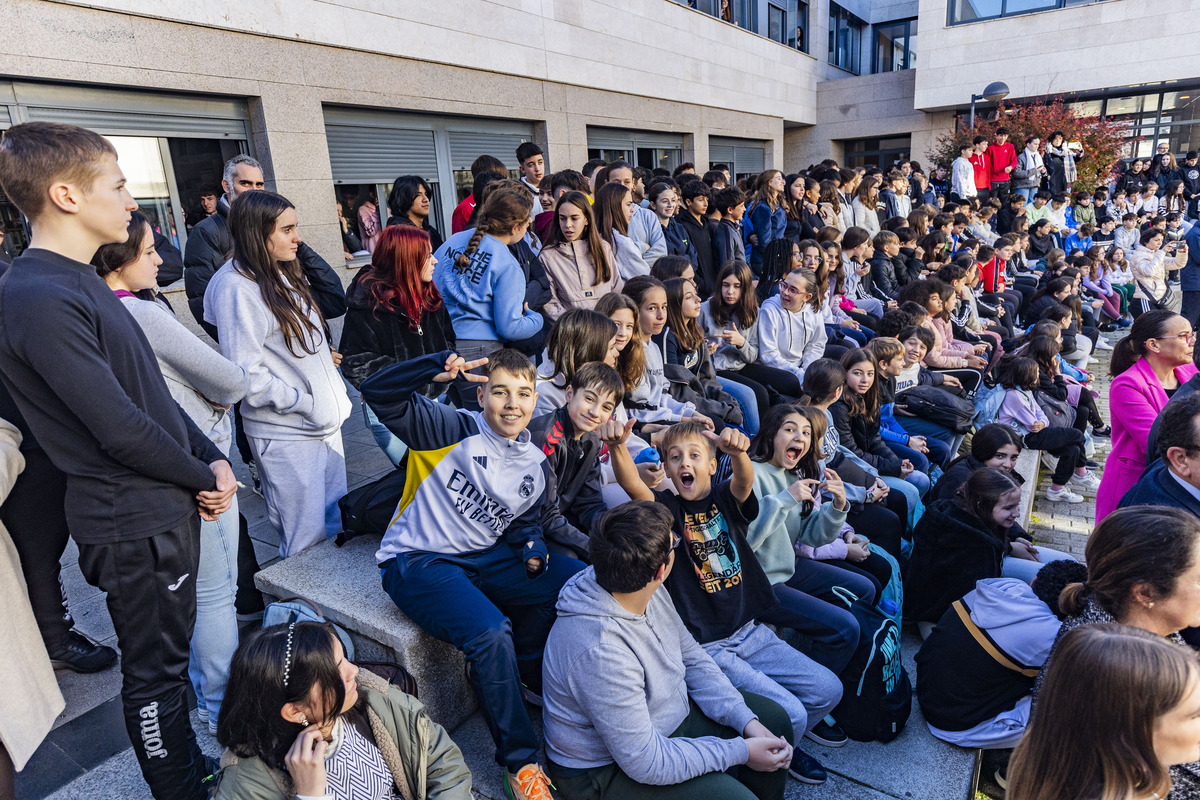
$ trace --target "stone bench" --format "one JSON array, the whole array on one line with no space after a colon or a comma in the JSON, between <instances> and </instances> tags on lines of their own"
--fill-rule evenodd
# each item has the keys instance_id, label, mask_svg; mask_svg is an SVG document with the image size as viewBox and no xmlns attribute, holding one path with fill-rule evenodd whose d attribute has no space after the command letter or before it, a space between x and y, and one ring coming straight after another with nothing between
<instances>
[{"instance_id":1,"label":"stone bench","mask_svg":"<svg viewBox=\"0 0 1200 800\"><path fill-rule=\"evenodd\" d=\"M379 542L377 537L363 536L350 540L341 549L328 540L285 560L279 561L258 573L255 578L256 587L271 599L302 597L318 605L326 619L347 630L355 647L357 659L399 663L416 678L420 697L433 719L448 729L455 728L476 710L476 697L466 677L464 656L457 649L428 635L406 617L383 590L374 558Z\"/></svg>"},{"instance_id":2,"label":"stone bench","mask_svg":"<svg viewBox=\"0 0 1200 800\"><path fill-rule=\"evenodd\" d=\"M1036 493L1039 477L1041 451L1031 448L1023 448L1014 469L1026 480L1022 488L1020 525L1028 532L1032 515L1034 498Z\"/></svg>"}]
</instances>

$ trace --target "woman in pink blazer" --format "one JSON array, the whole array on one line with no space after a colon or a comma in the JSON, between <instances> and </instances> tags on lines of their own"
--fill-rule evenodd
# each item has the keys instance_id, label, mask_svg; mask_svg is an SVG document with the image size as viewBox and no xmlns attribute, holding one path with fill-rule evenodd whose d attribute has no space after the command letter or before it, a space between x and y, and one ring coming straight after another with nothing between
<instances>
[{"instance_id":1,"label":"woman in pink blazer","mask_svg":"<svg viewBox=\"0 0 1200 800\"><path fill-rule=\"evenodd\" d=\"M1148 434L1155 419L1174 391L1198 371L1192 359L1196 336L1186 318L1168 310L1154 310L1139 316L1130 329L1130 334L1116 345L1111 362L1112 381L1109 394L1113 447L1106 460L1096 502L1096 520L1097 524L1116 508L1125 492L1137 482L1146 466Z\"/></svg>"}]
</instances>

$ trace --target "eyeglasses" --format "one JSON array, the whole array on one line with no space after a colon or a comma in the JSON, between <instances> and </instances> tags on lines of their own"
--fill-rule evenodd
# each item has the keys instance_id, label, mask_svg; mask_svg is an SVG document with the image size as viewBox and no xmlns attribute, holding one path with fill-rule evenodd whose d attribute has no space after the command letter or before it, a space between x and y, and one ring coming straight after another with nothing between
<instances>
[{"instance_id":1,"label":"eyeglasses","mask_svg":"<svg viewBox=\"0 0 1200 800\"><path fill-rule=\"evenodd\" d=\"M1197 337L1197 332L1193 330L1189 330L1189 331L1168 336L1153 337L1160 340L1167 339L1182 339L1195 340Z\"/></svg>"}]
</instances>

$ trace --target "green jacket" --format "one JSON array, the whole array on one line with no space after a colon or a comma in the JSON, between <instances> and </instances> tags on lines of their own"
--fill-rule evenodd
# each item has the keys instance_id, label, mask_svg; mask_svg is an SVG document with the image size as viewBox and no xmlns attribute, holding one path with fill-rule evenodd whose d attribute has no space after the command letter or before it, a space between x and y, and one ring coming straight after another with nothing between
<instances>
[{"instance_id":1,"label":"green jacket","mask_svg":"<svg viewBox=\"0 0 1200 800\"><path fill-rule=\"evenodd\" d=\"M747 538L772 585L785 582L794 575L796 556L794 548L797 541L815 548L830 543L839 536L848 511L836 511L832 502L824 502L816 512L803 517L802 508L786 488L797 480L795 475L771 464L755 462L753 466L755 475L753 491L759 502L759 516L750 524Z\"/></svg>"},{"instance_id":2,"label":"green jacket","mask_svg":"<svg viewBox=\"0 0 1200 800\"><path fill-rule=\"evenodd\" d=\"M445 729L431 720L418 700L391 686L379 676L363 668L356 679L367 701L367 715L376 744L392 772L398 792L406 800L471 800L471 776L460 751ZM290 777L286 772L272 769L256 757L240 759L228 749L221 759L222 770L212 800L290 800L294 795Z\"/></svg>"}]
</instances>

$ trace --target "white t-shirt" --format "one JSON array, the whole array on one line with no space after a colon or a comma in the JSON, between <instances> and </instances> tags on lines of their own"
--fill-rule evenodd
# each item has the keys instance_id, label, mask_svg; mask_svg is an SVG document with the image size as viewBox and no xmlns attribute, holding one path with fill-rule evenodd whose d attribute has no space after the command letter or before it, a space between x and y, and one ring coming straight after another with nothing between
<instances>
[{"instance_id":1,"label":"white t-shirt","mask_svg":"<svg viewBox=\"0 0 1200 800\"><path fill-rule=\"evenodd\" d=\"M895 390L897 395L918 385L919 379L920 362L916 362L912 366L903 368L896 378L896 388Z\"/></svg>"}]
</instances>

